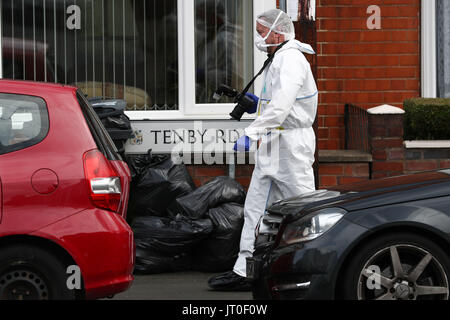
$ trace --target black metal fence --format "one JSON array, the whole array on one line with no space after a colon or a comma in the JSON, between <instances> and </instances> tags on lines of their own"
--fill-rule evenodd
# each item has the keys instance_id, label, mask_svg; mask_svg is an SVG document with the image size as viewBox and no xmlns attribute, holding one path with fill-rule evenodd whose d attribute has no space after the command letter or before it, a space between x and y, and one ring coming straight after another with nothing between
<instances>
[{"instance_id":1,"label":"black metal fence","mask_svg":"<svg viewBox=\"0 0 450 320\"><path fill-rule=\"evenodd\" d=\"M369 140L368 111L358 106L351 104L345 104L345 150L357 150L370 153L371 151Z\"/></svg>"}]
</instances>

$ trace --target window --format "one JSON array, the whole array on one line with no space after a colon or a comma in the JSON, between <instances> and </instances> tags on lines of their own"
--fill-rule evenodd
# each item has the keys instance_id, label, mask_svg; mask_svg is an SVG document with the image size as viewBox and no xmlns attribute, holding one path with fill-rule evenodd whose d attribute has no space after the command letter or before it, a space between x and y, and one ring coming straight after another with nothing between
<instances>
[{"instance_id":1,"label":"window","mask_svg":"<svg viewBox=\"0 0 450 320\"><path fill-rule=\"evenodd\" d=\"M253 37L246 37L252 34L252 24L245 24L245 21L252 21L252 1L203 0L195 0L195 27L196 71L196 103L215 103L212 99L213 93L222 83L235 88L242 88L252 79L253 71Z\"/></svg>"},{"instance_id":2,"label":"window","mask_svg":"<svg viewBox=\"0 0 450 320\"><path fill-rule=\"evenodd\" d=\"M422 15L421 30L422 34L421 38L422 46L422 97L429 98L450 98L450 5L450 1L446 0L422 0L421 5Z\"/></svg>"},{"instance_id":3,"label":"window","mask_svg":"<svg viewBox=\"0 0 450 320\"><path fill-rule=\"evenodd\" d=\"M437 35L437 96L441 98L450 98L450 1L437 1L436 6L437 20L436 18L437 25L436 29Z\"/></svg>"},{"instance_id":4,"label":"window","mask_svg":"<svg viewBox=\"0 0 450 320\"><path fill-rule=\"evenodd\" d=\"M49 128L49 124L47 110L44 100L34 97L9 94L0 94L0 154L4 154L26 148L41 142L47 134Z\"/></svg>"},{"instance_id":5,"label":"window","mask_svg":"<svg viewBox=\"0 0 450 320\"><path fill-rule=\"evenodd\" d=\"M89 97L121 98L127 100L127 110L178 110L177 2L176 0L57 0L23 0L3 0L2 16L3 56L3 78L50 81L79 86Z\"/></svg>"},{"instance_id":6,"label":"window","mask_svg":"<svg viewBox=\"0 0 450 320\"><path fill-rule=\"evenodd\" d=\"M215 118L227 118L233 107L231 100L224 99L218 104L211 99L213 91L222 83L241 90L254 74L255 66L259 69L265 59L264 55L253 51L253 36L255 28L255 14L274 7L277 1L270 0L57 0L1 0L1 44L3 78L56 82L78 86L89 97L98 97L122 99L127 100L127 113L132 120L156 119Z\"/></svg>"},{"instance_id":7,"label":"window","mask_svg":"<svg viewBox=\"0 0 450 320\"><path fill-rule=\"evenodd\" d=\"M229 114L234 106L232 101L224 99L218 104L211 100L213 91L223 82L237 89L242 89L247 82L251 80L255 69L260 68L266 58L264 54L253 50L254 44L253 38L256 26L255 15L264 11L275 7L276 2L272 0L263 0L259 1L245 0L238 1L232 0L184 0L179 2L180 10L185 13L180 20L180 26L183 37L179 47L183 53L180 57L180 62L183 67L183 72L180 91L183 103L183 118L212 119L230 119ZM255 83L255 90L259 90L261 86L260 78Z\"/></svg>"}]
</instances>

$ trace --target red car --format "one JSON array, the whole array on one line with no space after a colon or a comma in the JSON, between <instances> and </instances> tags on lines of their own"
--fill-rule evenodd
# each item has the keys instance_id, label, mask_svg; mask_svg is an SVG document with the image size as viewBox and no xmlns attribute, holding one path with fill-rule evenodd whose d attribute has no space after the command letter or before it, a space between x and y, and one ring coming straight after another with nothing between
<instances>
[{"instance_id":1,"label":"red car","mask_svg":"<svg viewBox=\"0 0 450 320\"><path fill-rule=\"evenodd\" d=\"M80 298L93 299L110 296L128 289L132 282L135 253L133 233L126 221L130 181L130 172L127 164L123 162L108 134L82 93L74 87L33 82L0 80L0 299L73 299Z\"/></svg>"}]
</instances>

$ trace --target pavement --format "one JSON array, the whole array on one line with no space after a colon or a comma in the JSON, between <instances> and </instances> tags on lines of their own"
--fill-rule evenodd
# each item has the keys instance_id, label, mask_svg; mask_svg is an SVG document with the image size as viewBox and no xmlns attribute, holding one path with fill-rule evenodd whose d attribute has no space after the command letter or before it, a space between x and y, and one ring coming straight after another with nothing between
<instances>
[{"instance_id":1,"label":"pavement","mask_svg":"<svg viewBox=\"0 0 450 320\"><path fill-rule=\"evenodd\" d=\"M136 276L131 288L124 292L115 296L113 300L252 300L252 292L221 292L211 291L207 284L208 279L218 273L184 272L178 273L172 273L141 276Z\"/></svg>"}]
</instances>

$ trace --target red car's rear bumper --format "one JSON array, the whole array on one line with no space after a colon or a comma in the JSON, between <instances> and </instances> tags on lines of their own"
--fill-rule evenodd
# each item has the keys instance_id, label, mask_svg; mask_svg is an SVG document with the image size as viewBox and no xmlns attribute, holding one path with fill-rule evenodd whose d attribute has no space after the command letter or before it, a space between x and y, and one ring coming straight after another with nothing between
<instances>
[{"instance_id":1,"label":"red car's rear bumper","mask_svg":"<svg viewBox=\"0 0 450 320\"><path fill-rule=\"evenodd\" d=\"M133 272L135 257L135 249L133 233L130 227L120 215L99 209L89 209L76 214L44 228L34 233L34 235L50 239L56 242L70 254L80 268L83 277L86 299L95 299L113 295L128 289L133 281Z\"/></svg>"}]
</instances>

